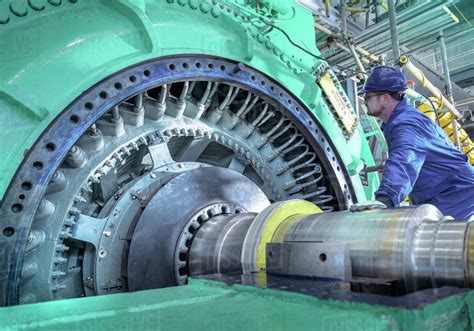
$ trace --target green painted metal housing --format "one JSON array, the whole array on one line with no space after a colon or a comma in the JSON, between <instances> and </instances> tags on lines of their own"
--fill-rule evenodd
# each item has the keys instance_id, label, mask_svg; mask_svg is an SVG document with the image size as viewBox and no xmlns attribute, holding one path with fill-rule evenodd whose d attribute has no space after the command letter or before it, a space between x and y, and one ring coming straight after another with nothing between
<instances>
[{"instance_id":1,"label":"green painted metal housing","mask_svg":"<svg viewBox=\"0 0 474 331\"><path fill-rule=\"evenodd\" d=\"M222 283L204 280L191 279L190 284L185 286L131 293L57 301L6 308L0 308L0 329L7 330L158 330L350 330L472 330L472 320L474 316L474 291L456 295L427 305L419 309L409 309L370 305L362 303L328 300L323 300L302 294L268 289L263 289L240 285L228 286Z\"/></svg>"},{"instance_id":2,"label":"green painted metal housing","mask_svg":"<svg viewBox=\"0 0 474 331\"><path fill-rule=\"evenodd\" d=\"M258 8L244 4L248 1L168 0L39 0L0 0L0 128L0 199L4 195L22 160L37 139L63 109L90 87L114 73L134 64L168 55L201 54L229 59L257 69L288 89L295 97L299 99L323 126L351 180L355 195L359 201L371 198L379 183L375 173L369 174L369 186L362 186L359 173L365 164L373 166L373 159L360 124L349 138L344 135L336 116L323 99L321 89L317 83L316 72L325 62L307 53L320 54L315 45L314 19L312 14L293 2L261 1ZM267 26L261 19L271 20L275 26L286 32ZM286 36L305 50L294 46Z\"/></svg>"}]
</instances>

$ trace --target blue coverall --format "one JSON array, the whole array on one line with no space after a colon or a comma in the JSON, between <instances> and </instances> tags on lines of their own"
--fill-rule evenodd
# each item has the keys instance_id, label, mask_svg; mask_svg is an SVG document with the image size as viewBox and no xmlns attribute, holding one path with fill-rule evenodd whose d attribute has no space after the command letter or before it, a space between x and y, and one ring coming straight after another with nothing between
<instances>
[{"instance_id":1,"label":"blue coverall","mask_svg":"<svg viewBox=\"0 0 474 331\"><path fill-rule=\"evenodd\" d=\"M384 168L383 177L380 187L376 193L376 197L382 195L390 198L395 207L409 195L414 204L431 204L435 206L445 215L449 215L458 220L466 220L474 214L474 167L467 162L467 157L455 148L444 131L434 122L418 110L409 105L405 98L396 107L386 123L382 127L389 149L389 156Z\"/></svg>"}]
</instances>

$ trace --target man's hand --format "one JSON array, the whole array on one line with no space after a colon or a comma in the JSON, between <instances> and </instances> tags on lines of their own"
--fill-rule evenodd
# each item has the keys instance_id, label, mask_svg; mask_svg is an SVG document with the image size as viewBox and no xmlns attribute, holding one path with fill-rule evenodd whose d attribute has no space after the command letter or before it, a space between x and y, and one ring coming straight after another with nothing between
<instances>
[{"instance_id":1,"label":"man's hand","mask_svg":"<svg viewBox=\"0 0 474 331\"><path fill-rule=\"evenodd\" d=\"M349 210L352 212L356 212L366 210L380 209L384 209L388 207L387 206L386 204L377 200L371 200L355 204L351 206Z\"/></svg>"}]
</instances>

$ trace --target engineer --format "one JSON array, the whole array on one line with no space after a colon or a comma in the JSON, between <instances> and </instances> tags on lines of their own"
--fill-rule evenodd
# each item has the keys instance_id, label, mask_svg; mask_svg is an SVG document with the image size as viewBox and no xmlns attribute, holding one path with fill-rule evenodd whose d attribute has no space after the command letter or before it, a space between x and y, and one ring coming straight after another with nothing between
<instances>
[{"instance_id":1,"label":"engineer","mask_svg":"<svg viewBox=\"0 0 474 331\"><path fill-rule=\"evenodd\" d=\"M383 121L382 129L389 148L389 155L384 167L383 176L380 187L375 193L376 200L363 202L352 206L351 211L382 208L397 206L409 195L414 205L431 204L435 206L445 215L451 216L458 220L467 220L474 215L474 167L467 162L467 156L457 150L443 130L433 121L421 112L410 105L404 96L404 92L407 88L405 75L397 68L388 66L379 66L373 70L359 94L364 94L364 100L368 110L368 115L377 117Z\"/></svg>"}]
</instances>

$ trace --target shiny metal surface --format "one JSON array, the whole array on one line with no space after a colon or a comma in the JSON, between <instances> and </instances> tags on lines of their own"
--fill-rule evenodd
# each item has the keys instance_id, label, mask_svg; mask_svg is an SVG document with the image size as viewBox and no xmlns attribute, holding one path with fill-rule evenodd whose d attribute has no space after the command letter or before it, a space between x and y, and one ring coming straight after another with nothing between
<instances>
[{"instance_id":1,"label":"shiny metal surface","mask_svg":"<svg viewBox=\"0 0 474 331\"><path fill-rule=\"evenodd\" d=\"M283 226L275 232L275 237L283 237L285 241L314 241L346 243L350 245L353 276L389 278L403 277L405 266L405 251L410 249L414 229L422 222L428 220L437 220L443 216L434 206L424 205L416 208L401 208L353 213L345 212L311 215L299 219L295 218L291 220L287 230ZM278 233L285 230L285 234Z\"/></svg>"},{"instance_id":2,"label":"shiny metal surface","mask_svg":"<svg viewBox=\"0 0 474 331\"><path fill-rule=\"evenodd\" d=\"M337 279L345 281L350 281L352 277L350 254L349 245L340 243L302 242L286 242L282 243L271 243L267 244L266 251L267 255L266 260L266 270L267 274L314 277L322 278Z\"/></svg>"},{"instance_id":3,"label":"shiny metal surface","mask_svg":"<svg viewBox=\"0 0 474 331\"><path fill-rule=\"evenodd\" d=\"M465 249L464 254L466 279L468 287L474 288L474 219L473 219L467 223L467 229L465 239Z\"/></svg>"},{"instance_id":4,"label":"shiny metal surface","mask_svg":"<svg viewBox=\"0 0 474 331\"><path fill-rule=\"evenodd\" d=\"M225 274L242 272L241 257L244 239L250 225L257 214L255 213L248 213L244 214L218 216L208 221L200 228L193 241L189 255L189 273L194 276L199 275L215 273L221 273Z\"/></svg>"},{"instance_id":5,"label":"shiny metal surface","mask_svg":"<svg viewBox=\"0 0 474 331\"><path fill-rule=\"evenodd\" d=\"M355 277L391 280L400 282L408 293L428 288L437 288L445 286L474 287L474 230L471 222L457 221L445 216L433 205L364 211L359 212L304 213L302 206L295 208L297 200L273 204L258 214L219 217L211 220L200 229L192 246L190 264L191 275L237 272L249 273L266 270L260 266L263 260L267 273L304 276L333 277L346 280ZM263 242L266 246L266 261L262 257L259 247ZM344 260L343 248L347 250L347 261Z\"/></svg>"}]
</instances>

